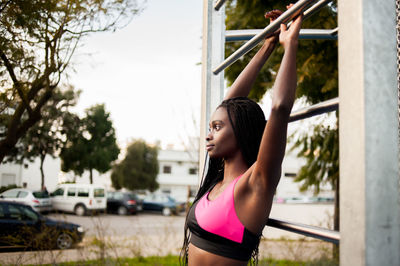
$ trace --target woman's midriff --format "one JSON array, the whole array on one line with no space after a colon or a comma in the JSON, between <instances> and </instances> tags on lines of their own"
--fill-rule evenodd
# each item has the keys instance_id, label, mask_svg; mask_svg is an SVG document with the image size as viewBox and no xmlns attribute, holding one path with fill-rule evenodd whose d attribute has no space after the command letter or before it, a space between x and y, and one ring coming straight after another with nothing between
<instances>
[{"instance_id":1,"label":"woman's midriff","mask_svg":"<svg viewBox=\"0 0 400 266\"><path fill-rule=\"evenodd\" d=\"M247 265L247 262L241 261L236 260L217 255L206 251L199 248L190 243L189 245L188 260L188 265L191 266L198 266L219 265L241 266L243 266Z\"/></svg>"}]
</instances>

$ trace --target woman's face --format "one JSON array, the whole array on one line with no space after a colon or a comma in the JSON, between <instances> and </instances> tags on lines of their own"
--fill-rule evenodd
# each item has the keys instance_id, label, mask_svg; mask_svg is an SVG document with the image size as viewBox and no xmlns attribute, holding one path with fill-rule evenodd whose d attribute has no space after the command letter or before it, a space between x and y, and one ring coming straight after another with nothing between
<instances>
[{"instance_id":1,"label":"woman's face","mask_svg":"<svg viewBox=\"0 0 400 266\"><path fill-rule=\"evenodd\" d=\"M210 157L215 158L228 158L235 155L239 150L234 133L232 126L229 120L228 114L225 108L219 107L213 114L209 126L209 132L206 138L206 149Z\"/></svg>"}]
</instances>

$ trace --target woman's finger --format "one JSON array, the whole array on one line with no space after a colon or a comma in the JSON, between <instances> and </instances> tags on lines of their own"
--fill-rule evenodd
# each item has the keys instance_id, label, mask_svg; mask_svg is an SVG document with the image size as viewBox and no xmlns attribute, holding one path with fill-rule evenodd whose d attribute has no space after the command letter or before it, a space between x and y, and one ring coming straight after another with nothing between
<instances>
[{"instance_id":1,"label":"woman's finger","mask_svg":"<svg viewBox=\"0 0 400 266\"><path fill-rule=\"evenodd\" d=\"M287 29L287 28L286 24L281 24L280 27L281 33L285 32Z\"/></svg>"},{"instance_id":2,"label":"woman's finger","mask_svg":"<svg viewBox=\"0 0 400 266\"><path fill-rule=\"evenodd\" d=\"M283 12L279 10L273 10L271 11L270 11L266 13L265 12L265 16L264 14L265 18L269 18L271 23L273 21L280 16Z\"/></svg>"}]
</instances>

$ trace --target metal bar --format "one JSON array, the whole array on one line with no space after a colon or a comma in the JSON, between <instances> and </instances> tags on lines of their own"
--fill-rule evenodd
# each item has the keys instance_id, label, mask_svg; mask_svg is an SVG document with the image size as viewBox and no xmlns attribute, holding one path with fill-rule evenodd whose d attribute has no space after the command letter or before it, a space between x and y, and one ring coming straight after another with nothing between
<instances>
[{"instance_id":1,"label":"metal bar","mask_svg":"<svg viewBox=\"0 0 400 266\"><path fill-rule=\"evenodd\" d=\"M220 0L216 1L216 2L214 6L214 8L217 12L225 2L227 0Z\"/></svg>"},{"instance_id":2,"label":"metal bar","mask_svg":"<svg viewBox=\"0 0 400 266\"><path fill-rule=\"evenodd\" d=\"M338 38L338 28L334 28L336 29L327 30L321 29L306 29L300 30L300 34L299 39L306 40L337 40Z\"/></svg>"},{"instance_id":3,"label":"metal bar","mask_svg":"<svg viewBox=\"0 0 400 266\"><path fill-rule=\"evenodd\" d=\"M325 229L323 228L296 223L280 220L270 218L267 223L267 227L268 226L288 231L296 233L315 238L336 244L339 244L340 240L340 233L336 231Z\"/></svg>"},{"instance_id":4,"label":"metal bar","mask_svg":"<svg viewBox=\"0 0 400 266\"><path fill-rule=\"evenodd\" d=\"M321 114L337 110L339 106L339 98L337 97L311 106L292 112L289 119L289 122L293 122L299 120L307 118Z\"/></svg>"},{"instance_id":5,"label":"metal bar","mask_svg":"<svg viewBox=\"0 0 400 266\"><path fill-rule=\"evenodd\" d=\"M334 29L301 29L300 32L299 39L306 40L337 40L338 27ZM225 38L225 42L244 41L248 41L256 35L263 31L261 29L247 29L243 30L230 30L226 31Z\"/></svg>"},{"instance_id":6,"label":"metal bar","mask_svg":"<svg viewBox=\"0 0 400 266\"><path fill-rule=\"evenodd\" d=\"M308 18L317 12L322 8L326 6L329 3L333 1L331 0L320 0L320 1L308 9L304 13L304 19L306 19ZM290 26L291 22L287 25Z\"/></svg>"},{"instance_id":7,"label":"metal bar","mask_svg":"<svg viewBox=\"0 0 400 266\"><path fill-rule=\"evenodd\" d=\"M280 28L280 24L284 23L288 23L288 27L290 25L289 21L291 20L303 10L311 4L315 2L315 0L300 0L286 11L273 22L266 27L263 31L255 36L226 59L217 67L212 71L215 75L235 62L242 56L244 55L256 46L257 44L265 39L265 37L271 34ZM308 18L318 10L333 0L321 0L305 12L304 13L304 19Z\"/></svg>"}]
</instances>

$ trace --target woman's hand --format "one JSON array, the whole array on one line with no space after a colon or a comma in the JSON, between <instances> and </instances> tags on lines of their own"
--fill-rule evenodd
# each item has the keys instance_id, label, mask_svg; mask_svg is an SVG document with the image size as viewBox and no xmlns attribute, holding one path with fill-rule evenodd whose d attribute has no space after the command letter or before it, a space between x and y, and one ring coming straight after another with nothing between
<instances>
[{"instance_id":1,"label":"woman's hand","mask_svg":"<svg viewBox=\"0 0 400 266\"><path fill-rule=\"evenodd\" d=\"M273 10L268 12L264 15L266 19L269 19L271 23L279 17L283 12L277 9ZM275 46L278 40L279 32L280 31L275 31L273 34L267 37L266 36L265 42L274 46Z\"/></svg>"},{"instance_id":2,"label":"woman's hand","mask_svg":"<svg viewBox=\"0 0 400 266\"><path fill-rule=\"evenodd\" d=\"M302 12L301 14L296 17L291 24L289 30L285 24L281 24L280 29L279 41L281 44L285 49L292 45L297 46L299 33L301 27L303 16ZM288 10L294 4L290 4L287 8Z\"/></svg>"}]
</instances>

